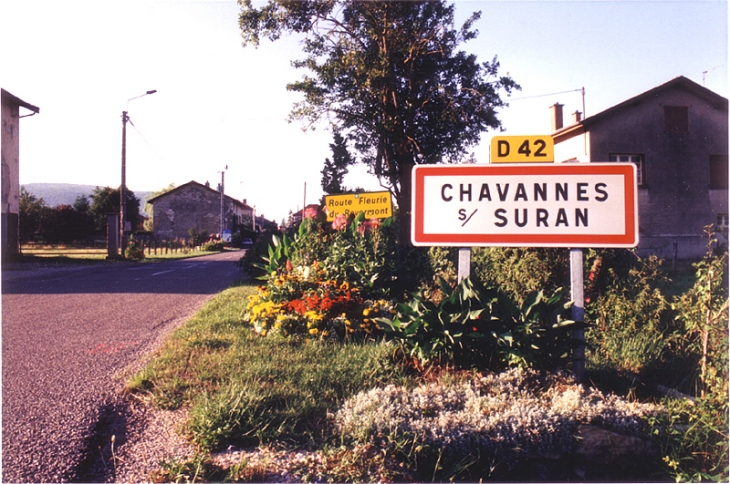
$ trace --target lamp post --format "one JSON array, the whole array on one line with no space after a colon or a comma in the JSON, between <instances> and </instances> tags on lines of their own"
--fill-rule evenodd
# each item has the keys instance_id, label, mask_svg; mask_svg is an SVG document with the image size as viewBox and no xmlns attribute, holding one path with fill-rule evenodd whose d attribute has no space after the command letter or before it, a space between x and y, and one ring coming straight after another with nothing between
<instances>
[{"instance_id":1,"label":"lamp post","mask_svg":"<svg viewBox=\"0 0 730 484\"><path fill-rule=\"evenodd\" d=\"M123 125L122 136L121 173L120 200L119 240L120 254L124 258L125 238L124 234L126 218L126 134L126 125L129 120L128 111L126 110L122 112L122 121ZM127 110L128 108L128 103L132 100L156 93L156 90L149 90L144 94L131 98L127 100Z\"/></svg>"},{"instance_id":2,"label":"lamp post","mask_svg":"<svg viewBox=\"0 0 730 484\"><path fill-rule=\"evenodd\" d=\"M226 165L224 170L220 171L221 175L220 191L220 233L219 233L221 241L223 241L223 232L225 224L224 221L224 178L225 172L228 168L228 165Z\"/></svg>"}]
</instances>

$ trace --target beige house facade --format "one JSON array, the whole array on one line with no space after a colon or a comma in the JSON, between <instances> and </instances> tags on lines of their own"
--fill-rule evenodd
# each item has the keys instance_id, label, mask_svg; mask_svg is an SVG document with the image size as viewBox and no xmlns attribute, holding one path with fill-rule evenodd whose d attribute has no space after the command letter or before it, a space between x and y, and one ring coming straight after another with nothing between
<instances>
[{"instance_id":1,"label":"beige house facade","mask_svg":"<svg viewBox=\"0 0 730 484\"><path fill-rule=\"evenodd\" d=\"M19 177L20 165L20 119L29 116L39 113L39 108L28 103L13 95L4 89L0 89L0 100L1 108L0 112L1 128L0 141L1 163L1 170L0 180L2 185L0 198L1 210L0 222L1 226L2 257L16 255L19 251L19 211L20 189ZM25 111L30 111L30 114L21 114L21 107Z\"/></svg>"},{"instance_id":2,"label":"beige house facade","mask_svg":"<svg viewBox=\"0 0 730 484\"><path fill-rule=\"evenodd\" d=\"M162 239L185 238L189 237L189 229L194 228L197 232L205 231L212 235L221 233L221 193L208 186L192 181L147 200L152 206L153 232L155 236ZM242 202L223 194L223 229L234 231L237 226L245 221L251 221L253 216L253 208Z\"/></svg>"}]
</instances>

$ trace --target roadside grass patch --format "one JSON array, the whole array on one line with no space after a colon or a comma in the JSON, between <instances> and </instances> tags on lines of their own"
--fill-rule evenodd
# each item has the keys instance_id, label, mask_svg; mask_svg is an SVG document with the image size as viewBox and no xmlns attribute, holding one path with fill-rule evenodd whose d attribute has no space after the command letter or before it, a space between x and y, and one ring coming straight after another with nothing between
<instances>
[{"instance_id":1,"label":"roadside grass patch","mask_svg":"<svg viewBox=\"0 0 730 484\"><path fill-rule=\"evenodd\" d=\"M403 369L393 361L393 348L384 343L370 342L340 344L303 338L262 338L241 320L249 297L257 288L250 282L226 290L214 298L186 324L174 332L154 360L129 380L125 389L149 400L152 405L165 409L175 409L185 405L191 408L186 430L191 440L205 450L214 450L231 445L256 445L263 442L298 445L322 443L327 435L326 414L335 412L345 399L359 392L379 385L404 382Z\"/></svg>"}]
</instances>

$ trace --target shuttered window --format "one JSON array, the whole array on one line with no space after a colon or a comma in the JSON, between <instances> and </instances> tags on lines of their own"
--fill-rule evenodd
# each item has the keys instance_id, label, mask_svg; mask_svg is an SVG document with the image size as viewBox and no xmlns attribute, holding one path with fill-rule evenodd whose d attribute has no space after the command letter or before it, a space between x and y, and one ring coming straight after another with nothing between
<instances>
[{"instance_id":1,"label":"shuttered window","mask_svg":"<svg viewBox=\"0 0 730 484\"><path fill-rule=\"evenodd\" d=\"M728 155L710 155L710 188L728 188Z\"/></svg>"},{"instance_id":2,"label":"shuttered window","mask_svg":"<svg viewBox=\"0 0 730 484\"><path fill-rule=\"evenodd\" d=\"M688 107L684 106L664 106L665 132L669 134L685 134L689 132Z\"/></svg>"}]
</instances>

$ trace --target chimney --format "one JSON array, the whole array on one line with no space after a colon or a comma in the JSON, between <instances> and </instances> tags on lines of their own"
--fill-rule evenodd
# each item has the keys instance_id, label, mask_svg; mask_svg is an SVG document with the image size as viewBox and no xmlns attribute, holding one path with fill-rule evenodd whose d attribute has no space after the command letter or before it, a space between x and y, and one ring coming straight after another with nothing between
<instances>
[{"instance_id":1,"label":"chimney","mask_svg":"<svg viewBox=\"0 0 730 484\"><path fill-rule=\"evenodd\" d=\"M563 127L563 113L562 109L564 105L557 103L551 106L550 105L551 115L552 131L557 131Z\"/></svg>"},{"instance_id":2,"label":"chimney","mask_svg":"<svg viewBox=\"0 0 730 484\"><path fill-rule=\"evenodd\" d=\"M247 200L245 197L243 200L243 204L246 205L247 205Z\"/></svg>"},{"instance_id":3,"label":"chimney","mask_svg":"<svg viewBox=\"0 0 730 484\"><path fill-rule=\"evenodd\" d=\"M582 113L581 112L576 110L572 115L573 120L572 118L573 123L577 123L581 122Z\"/></svg>"}]
</instances>

